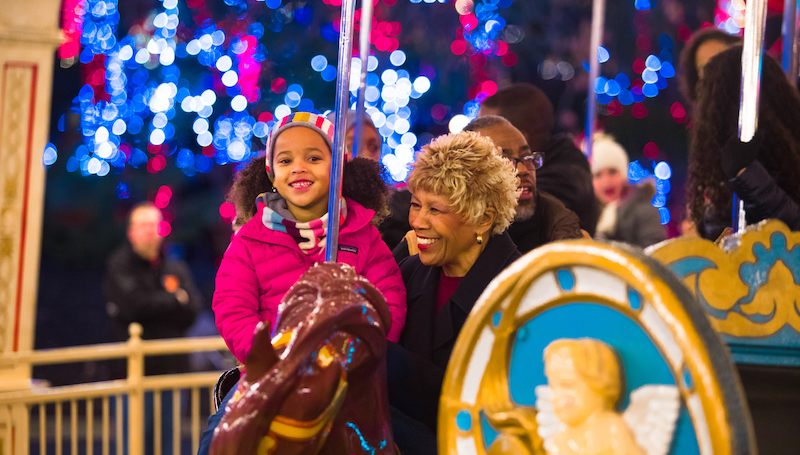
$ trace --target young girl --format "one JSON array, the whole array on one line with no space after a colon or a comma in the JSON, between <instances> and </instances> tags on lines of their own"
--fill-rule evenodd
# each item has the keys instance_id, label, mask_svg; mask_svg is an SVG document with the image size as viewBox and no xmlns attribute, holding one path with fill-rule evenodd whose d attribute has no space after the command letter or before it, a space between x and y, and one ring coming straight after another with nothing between
<instances>
[{"instance_id":1,"label":"young girl","mask_svg":"<svg viewBox=\"0 0 800 455\"><path fill-rule=\"evenodd\" d=\"M324 261L327 230L333 124L325 118L310 113L300 112L286 117L275 125L268 141L266 157L266 170L274 190L259 195L256 215L242 226L226 251L218 272L212 306L215 314L217 328L238 361L243 363L250 349L255 328L263 320L274 324L280 301L287 291L306 270L315 263ZM406 293L398 268L388 248L381 240L378 231L371 223L374 213L346 196L341 207L338 260L351 265L382 292L392 314L392 323L387 339L397 341L404 325L406 312ZM352 178L352 174L344 173L345 180Z\"/></svg>"}]
</instances>

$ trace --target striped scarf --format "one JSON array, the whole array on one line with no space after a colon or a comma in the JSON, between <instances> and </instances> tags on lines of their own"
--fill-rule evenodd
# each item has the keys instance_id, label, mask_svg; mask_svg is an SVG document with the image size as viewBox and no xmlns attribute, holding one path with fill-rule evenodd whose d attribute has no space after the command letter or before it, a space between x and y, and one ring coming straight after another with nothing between
<instances>
[{"instance_id":1,"label":"striped scarf","mask_svg":"<svg viewBox=\"0 0 800 455\"><path fill-rule=\"evenodd\" d=\"M262 214L262 221L265 227L272 230L286 233L293 237L302 251L308 255L314 255L325 248L327 233L328 212L323 217L307 222L297 222L289 211L285 200L277 193L263 193L257 197L257 204L264 207ZM340 223L343 224L346 216L346 204L342 198Z\"/></svg>"}]
</instances>

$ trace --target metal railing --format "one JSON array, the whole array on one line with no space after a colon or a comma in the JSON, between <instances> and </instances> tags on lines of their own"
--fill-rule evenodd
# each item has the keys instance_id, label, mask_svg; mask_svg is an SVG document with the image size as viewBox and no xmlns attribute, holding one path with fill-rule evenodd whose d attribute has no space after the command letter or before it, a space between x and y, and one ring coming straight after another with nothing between
<instances>
[{"instance_id":1,"label":"metal railing","mask_svg":"<svg viewBox=\"0 0 800 455\"><path fill-rule=\"evenodd\" d=\"M196 453L207 414L214 411L213 388L221 372L211 372L144 376L144 357L149 356L228 350L221 337L186 338L165 340L141 340L141 325L135 323L130 326L130 337L127 342L34 351L0 355L0 369L23 365L31 366L126 358L128 367L126 379L53 387L32 387L20 390L3 391L0 384L0 455L56 454L127 455ZM152 446L145 446L145 433L152 441ZM171 443L165 433L172 434ZM65 427L69 435L65 440ZM207 399L208 407L202 406Z\"/></svg>"}]
</instances>

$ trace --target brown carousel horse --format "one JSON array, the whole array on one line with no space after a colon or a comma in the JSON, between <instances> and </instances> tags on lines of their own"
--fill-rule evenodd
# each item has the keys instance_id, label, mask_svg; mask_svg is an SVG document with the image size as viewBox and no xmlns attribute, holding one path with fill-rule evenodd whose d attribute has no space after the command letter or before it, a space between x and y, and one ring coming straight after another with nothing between
<instances>
[{"instance_id":1,"label":"brown carousel horse","mask_svg":"<svg viewBox=\"0 0 800 455\"><path fill-rule=\"evenodd\" d=\"M273 336L270 337L269 324L262 323L257 329L238 389L228 404L225 415L215 432L210 451L210 455L277 454L394 454L395 448L392 436L386 387L385 339L391 320L387 305L381 293L349 265L325 263L310 268L288 292L281 304Z\"/></svg>"}]
</instances>

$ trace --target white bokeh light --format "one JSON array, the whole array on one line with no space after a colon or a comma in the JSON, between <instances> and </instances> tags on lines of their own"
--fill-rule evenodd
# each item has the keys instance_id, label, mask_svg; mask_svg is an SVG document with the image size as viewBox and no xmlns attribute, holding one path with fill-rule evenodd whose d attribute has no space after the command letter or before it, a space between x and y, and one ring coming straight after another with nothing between
<instances>
[{"instance_id":1,"label":"white bokeh light","mask_svg":"<svg viewBox=\"0 0 800 455\"><path fill-rule=\"evenodd\" d=\"M454 134L462 131L470 121L468 117L462 114L457 114L450 119L448 126L450 132Z\"/></svg>"}]
</instances>

